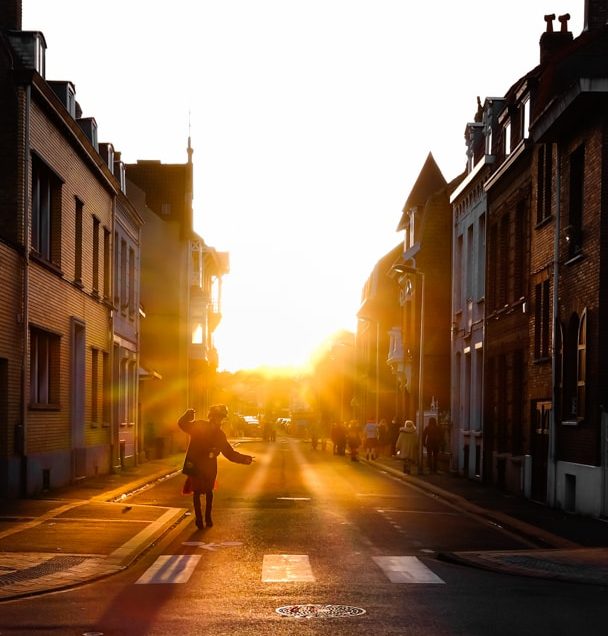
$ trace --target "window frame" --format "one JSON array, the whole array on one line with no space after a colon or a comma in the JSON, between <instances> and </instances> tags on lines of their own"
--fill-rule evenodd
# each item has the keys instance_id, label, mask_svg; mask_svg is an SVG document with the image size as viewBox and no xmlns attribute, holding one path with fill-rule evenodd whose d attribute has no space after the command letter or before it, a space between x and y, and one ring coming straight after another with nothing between
<instances>
[{"instance_id":1,"label":"window frame","mask_svg":"<svg viewBox=\"0 0 608 636\"><path fill-rule=\"evenodd\" d=\"M35 326L30 326L29 332L30 338L29 365L29 408L40 410L55 410L59 408L60 371L60 345L61 337L57 334Z\"/></svg>"}]
</instances>

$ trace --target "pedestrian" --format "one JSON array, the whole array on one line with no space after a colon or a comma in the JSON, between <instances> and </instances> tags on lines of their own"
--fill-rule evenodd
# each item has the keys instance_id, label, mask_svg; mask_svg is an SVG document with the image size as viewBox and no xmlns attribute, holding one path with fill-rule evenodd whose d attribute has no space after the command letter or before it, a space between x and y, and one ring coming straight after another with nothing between
<instances>
[{"instance_id":1,"label":"pedestrian","mask_svg":"<svg viewBox=\"0 0 608 636\"><path fill-rule=\"evenodd\" d=\"M376 422L369 420L364 427L364 446L367 460L374 460L376 457L376 451L378 444L378 426Z\"/></svg>"},{"instance_id":2,"label":"pedestrian","mask_svg":"<svg viewBox=\"0 0 608 636\"><path fill-rule=\"evenodd\" d=\"M396 444L401 427L399 418L396 415L391 421L389 428L390 448L390 452L391 456L396 454Z\"/></svg>"},{"instance_id":3,"label":"pedestrian","mask_svg":"<svg viewBox=\"0 0 608 636\"><path fill-rule=\"evenodd\" d=\"M388 424L386 419L381 419L378 428L378 440L377 455L378 457L383 456L389 457L391 453L390 448L390 444L389 429Z\"/></svg>"},{"instance_id":4,"label":"pedestrian","mask_svg":"<svg viewBox=\"0 0 608 636\"><path fill-rule=\"evenodd\" d=\"M431 473L437 473L437 460L441 442L441 431L438 425L435 417L430 417L427 425L424 430L422 442L427 450L427 457L429 469Z\"/></svg>"},{"instance_id":5,"label":"pedestrian","mask_svg":"<svg viewBox=\"0 0 608 636\"><path fill-rule=\"evenodd\" d=\"M358 450L361 443L359 427L358 421L354 420L349 423L347 438L347 443L349 447L351 461L358 462Z\"/></svg>"},{"instance_id":6,"label":"pedestrian","mask_svg":"<svg viewBox=\"0 0 608 636\"><path fill-rule=\"evenodd\" d=\"M228 415L228 411L225 405L220 404L209 407L208 420L195 420L195 409L189 409L179 418L178 423L179 428L188 434L190 438L182 472L188 476L182 490L183 494L192 494L197 529L204 529L201 505L201 495L205 493L205 523L208 528L213 526L212 515L213 493L217 475L217 457L221 452L229 461L249 465L253 460L252 456L239 453L233 449L221 428L221 424Z\"/></svg>"},{"instance_id":7,"label":"pedestrian","mask_svg":"<svg viewBox=\"0 0 608 636\"><path fill-rule=\"evenodd\" d=\"M339 422L332 425L332 433L331 431L334 453L341 456L344 456L347 442L347 430L343 422Z\"/></svg>"},{"instance_id":8,"label":"pedestrian","mask_svg":"<svg viewBox=\"0 0 608 636\"><path fill-rule=\"evenodd\" d=\"M403 470L404 473L411 473L411 466L417 462L417 450L418 446L417 439L417 429L415 423L411 420L407 420L404 425L399 430L399 434L396 443L396 454L404 461Z\"/></svg>"}]
</instances>

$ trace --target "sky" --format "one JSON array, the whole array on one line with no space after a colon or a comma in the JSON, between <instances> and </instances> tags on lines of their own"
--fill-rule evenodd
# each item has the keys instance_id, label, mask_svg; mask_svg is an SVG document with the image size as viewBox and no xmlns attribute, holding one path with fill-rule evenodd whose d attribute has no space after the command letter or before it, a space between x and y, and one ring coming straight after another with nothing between
<instances>
[{"instance_id":1,"label":"sky","mask_svg":"<svg viewBox=\"0 0 608 636\"><path fill-rule=\"evenodd\" d=\"M482 0L415 2L404 0L45 0L23 0L23 29L43 31L47 44L47 80L72 80L84 117L96 117L99 142L111 142L127 163L156 158L164 163L185 163L188 134L193 143L195 229L210 246L230 253L230 272L222 282L222 321L215 334L221 370L303 366L315 350L341 329L355 330L362 288L377 261L404 238L397 229L404 203L429 152L449 182L465 169L464 126L474 118L477 97L503 96L514 82L539 63L539 39L546 26L543 15L571 13L569 27L576 38L583 28L584 0L511 0L507 3Z\"/></svg>"}]
</instances>

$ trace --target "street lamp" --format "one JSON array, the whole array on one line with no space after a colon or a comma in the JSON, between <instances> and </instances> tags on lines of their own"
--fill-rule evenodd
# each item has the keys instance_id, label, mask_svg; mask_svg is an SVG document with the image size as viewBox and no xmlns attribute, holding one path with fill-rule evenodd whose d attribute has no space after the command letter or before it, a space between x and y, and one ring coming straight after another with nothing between
<instances>
[{"instance_id":1,"label":"street lamp","mask_svg":"<svg viewBox=\"0 0 608 636\"><path fill-rule=\"evenodd\" d=\"M393 265L391 269L398 274L416 276L420 278L420 318L419 341L419 366L418 389L418 433L420 469L423 470L423 455L422 438L424 425L423 390L424 366L424 332L425 288L425 279L424 272L417 268L406 265L403 263L398 262Z\"/></svg>"}]
</instances>

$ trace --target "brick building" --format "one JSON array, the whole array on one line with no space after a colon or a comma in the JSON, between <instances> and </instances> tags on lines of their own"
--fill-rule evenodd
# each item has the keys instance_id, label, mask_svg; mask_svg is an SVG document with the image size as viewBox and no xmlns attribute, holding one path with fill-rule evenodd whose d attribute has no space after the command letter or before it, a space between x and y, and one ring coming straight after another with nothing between
<instances>
[{"instance_id":1,"label":"brick building","mask_svg":"<svg viewBox=\"0 0 608 636\"><path fill-rule=\"evenodd\" d=\"M134 212L121 192L121 182L99 151L96 121L91 117L83 117L72 82L47 82L45 75L46 42L42 33L21 31L21 2L4 2L0 10L0 106L3 123L0 133L2 180L0 186L0 249L3 292L0 345L0 486L3 495L28 495L109 470L119 462L119 436L110 387L112 376L112 246L117 199L127 215Z\"/></svg>"},{"instance_id":2,"label":"brick building","mask_svg":"<svg viewBox=\"0 0 608 636\"><path fill-rule=\"evenodd\" d=\"M561 31L544 35L551 41L550 54L544 51L532 113L530 132L535 142L533 248L532 256L542 274L533 281L535 307L530 331L534 358L543 361L548 370L536 383L543 386L543 402L552 408L542 427L546 429L547 465L546 501L552 505L572 511L595 515L608 514L608 420L606 415L608 374L605 358L608 353L608 223L608 115L608 2L604 0L586 0L584 31L575 39L567 30L568 16L560 16ZM537 415L536 428L540 427L539 395L531 395L533 410ZM554 326L552 350L548 342L550 325Z\"/></svg>"},{"instance_id":3,"label":"brick building","mask_svg":"<svg viewBox=\"0 0 608 636\"><path fill-rule=\"evenodd\" d=\"M450 204L450 194L461 180L461 175L451 183L447 183L430 152L405 203L398 227L404 234L401 254L392 265L392 274L399 286L405 385L403 397L404 417L422 423L431 413L437 416L448 413L450 406L451 298L452 270L452 208ZM450 423L447 417L440 416L440 423L444 429L445 441L442 449L447 449Z\"/></svg>"}]
</instances>

